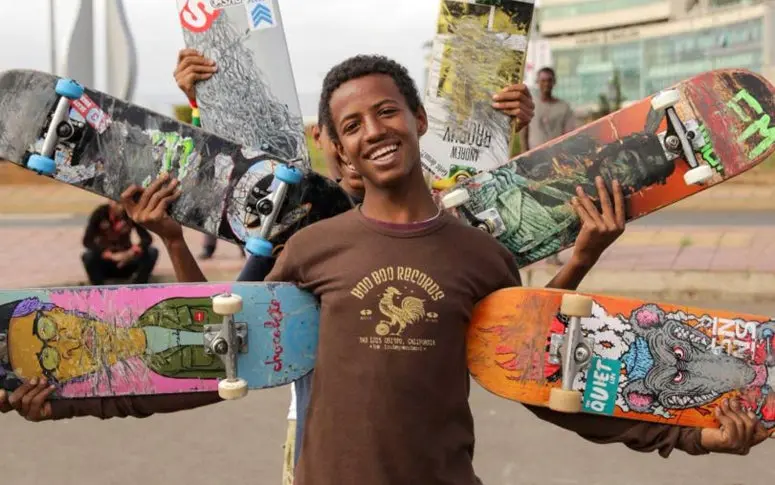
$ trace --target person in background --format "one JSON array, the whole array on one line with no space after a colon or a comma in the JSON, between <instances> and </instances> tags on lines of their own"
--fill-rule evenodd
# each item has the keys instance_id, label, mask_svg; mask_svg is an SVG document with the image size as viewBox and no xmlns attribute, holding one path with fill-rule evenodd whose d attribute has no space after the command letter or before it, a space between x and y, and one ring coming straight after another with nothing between
<instances>
[{"instance_id":1,"label":"person in background","mask_svg":"<svg viewBox=\"0 0 775 485\"><path fill-rule=\"evenodd\" d=\"M128 216L122 205L114 201L98 206L90 216L83 238L83 245L86 249L81 257L91 285L103 285L107 279L130 279L133 284L147 284L158 259L158 251L152 244L152 238L149 232L141 226L136 224ZM132 231L139 237L139 243L132 243Z\"/></svg>"}]
</instances>

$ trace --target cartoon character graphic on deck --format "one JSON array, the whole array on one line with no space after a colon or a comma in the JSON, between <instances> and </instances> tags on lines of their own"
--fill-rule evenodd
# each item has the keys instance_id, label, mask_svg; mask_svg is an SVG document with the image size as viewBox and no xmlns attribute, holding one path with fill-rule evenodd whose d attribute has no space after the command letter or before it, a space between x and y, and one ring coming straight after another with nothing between
<instances>
[{"instance_id":1,"label":"cartoon character graphic on deck","mask_svg":"<svg viewBox=\"0 0 775 485\"><path fill-rule=\"evenodd\" d=\"M518 265L522 266L546 257L575 240L581 228L581 222L570 205L577 186L581 185L585 192L596 197L595 177L600 174L610 192L614 178L620 181L625 196L632 194L653 186L665 184L676 169L676 164L666 157L658 136L659 123L664 120L653 111L649 111L642 130L602 144L592 133L579 133L570 138L558 141L549 147L523 154L504 165L463 182L463 186L469 184L479 189L469 191L470 199L468 207L474 215L494 207L510 230L498 238L516 256Z\"/></svg>"},{"instance_id":2,"label":"cartoon character graphic on deck","mask_svg":"<svg viewBox=\"0 0 775 485\"><path fill-rule=\"evenodd\" d=\"M164 300L149 308L127 327L102 321L82 312L71 310L33 298L29 298L0 305L0 335L5 335L6 351L0 354L0 388L14 388L20 378L45 377L60 388L88 380L115 382L128 375L139 376L153 374L173 379L218 377L224 373L222 362L216 356L205 353L202 334L205 325L221 322L221 318L212 311L209 298L172 298Z\"/></svg>"},{"instance_id":3,"label":"cartoon character graphic on deck","mask_svg":"<svg viewBox=\"0 0 775 485\"><path fill-rule=\"evenodd\" d=\"M593 306L593 318L581 318L582 331L586 338L592 339L594 353L603 358L622 362L616 405L621 411L650 414L670 419L680 412L694 412L710 414L721 398L738 394L746 407L754 411L768 429L775 428L775 376L771 371L775 364L775 322L749 322L741 320L726 320L705 315L691 315L680 312L670 313L653 304L646 304L625 315L611 315L596 302ZM552 334L564 335L569 320L558 313L551 325L543 355L530 362L516 362L516 352L504 344L499 347L499 366L504 369L525 376L527 364L531 367L531 378L544 378L551 383L562 379L561 365L550 360L549 344ZM586 373L580 372L574 379L574 388L583 389L586 383Z\"/></svg>"}]
</instances>

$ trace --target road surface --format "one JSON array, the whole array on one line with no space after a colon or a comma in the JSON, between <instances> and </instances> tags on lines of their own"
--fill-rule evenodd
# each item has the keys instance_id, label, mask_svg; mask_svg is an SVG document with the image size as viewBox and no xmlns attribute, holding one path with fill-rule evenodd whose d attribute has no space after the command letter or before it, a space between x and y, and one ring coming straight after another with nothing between
<instances>
[{"instance_id":1,"label":"road surface","mask_svg":"<svg viewBox=\"0 0 775 485\"><path fill-rule=\"evenodd\" d=\"M251 393L246 399L171 415L160 415L149 418L101 421L89 418L53 423L28 423L15 415L0 416L0 450L2 483L17 485L57 484L62 485L206 485L231 483L263 485L280 484L283 443L289 391L284 388ZM771 484L775 477L771 460L775 452L775 440L769 440L753 450L748 456L715 456L691 457L677 451L667 460L654 453L648 454L635 453L620 445L596 445L535 418L518 404L495 397L474 384L471 399L476 421L477 443L475 457L476 469L486 485L572 485L654 485L663 484L746 485ZM736 304L731 309L775 315L775 304ZM712 302L700 306L714 307Z\"/></svg>"}]
</instances>

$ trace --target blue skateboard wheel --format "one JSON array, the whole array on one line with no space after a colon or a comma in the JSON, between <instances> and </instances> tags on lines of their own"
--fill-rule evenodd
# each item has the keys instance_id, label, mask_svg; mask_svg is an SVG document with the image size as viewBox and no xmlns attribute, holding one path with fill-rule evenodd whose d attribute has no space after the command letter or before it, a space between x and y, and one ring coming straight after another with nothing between
<instances>
[{"instance_id":1,"label":"blue skateboard wheel","mask_svg":"<svg viewBox=\"0 0 775 485\"><path fill-rule=\"evenodd\" d=\"M53 159L39 155L31 155L27 163L27 168L34 171L44 175L49 175L54 173L56 169L56 163Z\"/></svg>"},{"instance_id":2,"label":"blue skateboard wheel","mask_svg":"<svg viewBox=\"0 0 775 485\"><path fill-rule=\"evenodd\" d=\"M251 254L257 256L268 257L272 256L273 245L268 241L262 238L249 238L246 244L245 249Z\"/></svg>"},{"instance_id":3,"label":"blue skateboard wheel","mask_svg":"<svg viewBox=\"0 0 775 485\"><path fill-rule=\"evenodd\" d=\"M65 97L69 99L79 99L83 95L84 89L80 84L73 80L69 79L61 79L57 82L55 90L58 95Z\"/></svg>"},{"instance_id":4,"label":"blue skateboard wheel","mask_svg":"<svg viewBox=\"0 0 775 485\"><path fill-rule=\"evenodd\" d=\"M295 168L284 165L279 165L275 171L275 175L277 179L288 184L295 184L299 183L302 179L302 173Z\"/></svg>"}]
</instances>

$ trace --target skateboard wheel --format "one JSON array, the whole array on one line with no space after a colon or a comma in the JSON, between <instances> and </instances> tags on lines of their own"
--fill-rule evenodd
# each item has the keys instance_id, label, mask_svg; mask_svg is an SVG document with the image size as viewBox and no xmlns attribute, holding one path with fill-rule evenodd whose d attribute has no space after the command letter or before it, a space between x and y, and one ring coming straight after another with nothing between
<instances>
[{"instance_id":1,"label":"skateboard wheel","mask_svg":"<svg viewBox=\"0 0 775 485\"><path fill-rule=\"evenodd\" d=\"M713 177L714 173L712 168L708 165L701 165L697 167L690 170L684 174L684 180L687 185L695 185L702 184L708 181Z\"/></svg>"},{"instance_id":2,"label":"skateboard wheel","mask_svg":"<svg viewBox=\"0 0 775 485\"><path fill-rule=\"evenodd\" d=\"M61 79L57 82L55 90L58 95L65 97L69 99L79 99L83 95L84 89L80 84L73 80L69 79Z\"/></svg>"},{"instance_id":3,"label":"skateboard wheel","mask_svg":"<svg viewBox=\"0 0 775 485\"><path fill-rule=\"evenodd\" d=\"M284 165L279 165L275 171L275 175L277 179L288 184L295 184L299 183L302 179L302 173L295 168Z\"/></svg>"},{"instance_id":4,"label":"skateboard wheel","mask_svg":"<svg viewBox=\"0 0 775 485\"><path fill-rule=\"evenodd\" d=\"M661 111L673 106L680 101L680 95L678 91L674 89L662 91L653 96L651 100L651 105L653 110L657 111Z\"/></svg>"},{"instance_id":5,"label":"skateboard wheel","mask_svg":"<svg viewBox=\"0 0 775 485\"><path fill-rule=\"evenodd\" d=\"M27 168L34 171L44 175L50 175L54 173L56 169L56 163L53 159L39 155L31 155L27 163Z\"/></svg>"},{"instance_id":6,"label":"skateboard wheel","mask_svg":"<svg viewBox=\"0 0 775 485\"><path fill-rule=\"evenodd\" d=\"M552 388L550 392L549 401L549 408L555 411L567 413L577 413L581 411L582 399L580 392L573 390L566 390L559 388Z\"/></svg>"},{"instance_id":7,"label":"skateboard wheel","mask_svg":"<svg viewBox=\"0 0 775 485\"><path fill-rule=\"evenodd\" d=\"M592 316L592 298L585 296L571 293L563 294L560 312L564 315L571 317L579 317L583 318Z\"/></svg>"},{"instance_id":8,"label":"skateboard wheel","mask_svg":"<svg viewBox=\"0 0 775 485\"><path fill-rule=\"evenodd\" d=\"M256 256L269 257L272 255L273 247L272 243L261 238L250 238L247 242L245 248L249 253Z\"/></svg>"},{"instance_id":9,"label":"skateboard wheel","mask_svg":"<svg viewBox=\"0 0 775 485\"><path fill-rule=\"evenodd\" d=\"M213 298L213 302L212 304L214 312L219 315L232 315L241 311L243 307L243 300L239 295L229 294L223 294L221 295L217 295Z\"/></svg>"},{"instance_id":10,"label":"skateboard wheel","mask_svg":"<svg viewBox=\"0 0 775 485\"><path fill-rule=\"evenodd\" d=\"M234 400L247 396L248 388L247 382L243 379L239 378L233 381L226 380L226 379L219 381L218 386L218 392L220 397L225 400Z\"/></svg>"},{"instance_id":11,"label":"skateboard wheel","mask_svg":"<svg viewBox=\"0 0 775 485\"><path fill-rule=\"evenodd\" d=\"M463 205L469 202L470 198L468 191L464 189L456 189L443 196L441 201L442 205L445 209L449 209Z\"/></svg>"}]
</instances>

